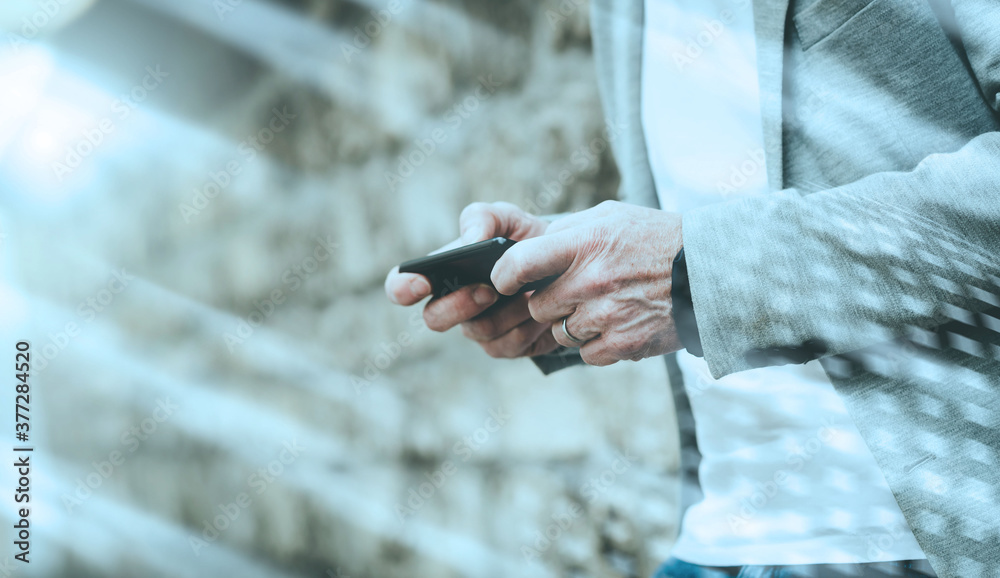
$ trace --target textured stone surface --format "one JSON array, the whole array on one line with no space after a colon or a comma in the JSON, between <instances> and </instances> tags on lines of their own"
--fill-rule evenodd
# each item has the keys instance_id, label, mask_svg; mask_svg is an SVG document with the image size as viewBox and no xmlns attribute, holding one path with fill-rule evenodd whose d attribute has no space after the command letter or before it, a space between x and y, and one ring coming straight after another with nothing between
<instances>
[{"instance_id":1,"label":"textured stone surface","mask_svg":"<svg viewBox=\"0 0 1000 578\"><path fill-rule=\"evenodd\" d=\"M7 209L10 286L25 302L38 347L72 321L82 330L38 377L40 442L48 469L40 476L39 547L50 549L38 575L111 576L646 576L665 557L676 529L676 442L673 411L661 359L602 368L572 368L544 379L529 361L492 360L457 332L430 333L413 311L389 305L381 289L390 266L452 240L462 206L476 200L537 203L546 183L568 168L575 178L544 212L583 208L613 196L618 177L607 152L582 166L570 159L604 127L592 69L586 4L550 23L557 2L500 2L413 3L351 64L337 63L364 84L365 110L242 53L151 12L128 12L172 42L214 45L218 55L180 64L170 86L64 185L70 200L59 206L24 204ZM367 7L315 0L283 3L297 14L343 35L368 21ZM298 115L259 156L249 162L237 153L238 142L268 124L276 106ZM243 171L197 215L187 220L178 208L235 158ZM394 189L384 176L437 127L448 139ZM91 321L76 310L122 266L136 279ZM190 541L243 492L252 500L215 540L195 553ZM127 459L79 504L67 508L65 498L115 450ZM492 75L500 86L455 128L446 119L450 108L468 101L482 75ZM168 398L179 407L140 443L122 437ZM215 100L208 94L213 68L227 65L245 89ZM120 1L97 5L77 26L97 26ZM257 313L264 321L236 344L225 340ZM310 263L320 238L336 244L332 259ZM289 464L276 461L291 440L304 448ZM496 431L486 431L491 411L510 415ZM282 470L263 485L260 469ZM275 290L284 292L281 304L265 304Z\"/></svg>"}]
</instances>

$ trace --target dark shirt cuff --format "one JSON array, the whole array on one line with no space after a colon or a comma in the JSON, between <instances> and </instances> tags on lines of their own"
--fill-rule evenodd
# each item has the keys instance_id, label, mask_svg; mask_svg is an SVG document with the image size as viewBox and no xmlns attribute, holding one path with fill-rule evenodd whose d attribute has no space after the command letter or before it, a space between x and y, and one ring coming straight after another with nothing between
<instances>
[{"instance_id":1,"label":"dark shirt cuff","mask_svg":"<svg viewBox=\"0 0 1000 578\"><path fill-rule=\"evenodd\" d=\"M569 348L561 345L559 348L547 354L531 357L531 359L544 375L550 374L556 371L584 363L579 353L579 348Z\"/></svg>"},{"instance_id":2,"label":"dark shirt cuff","mask_svg":"<svg viewBox=\"0 0 1000 578\"><path fill-rule=\"evenodd\" d=\"M703 350L694 309L688 276L688 272L683 247L674 258L672 273L672 287L671 292L674 320L681 343L688 352L699 357L703 357Z\"/></svg>"}]
</instances>

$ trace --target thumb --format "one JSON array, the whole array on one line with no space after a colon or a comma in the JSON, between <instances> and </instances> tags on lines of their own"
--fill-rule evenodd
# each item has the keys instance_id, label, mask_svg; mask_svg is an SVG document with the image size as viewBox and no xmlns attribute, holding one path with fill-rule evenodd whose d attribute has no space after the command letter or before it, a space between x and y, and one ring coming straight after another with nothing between
<instances>
[{"instance_id":1,"label":"thumb","mask_svg":"<svg viewBox=\"0 0 1000 578\"><path fill-rule=\"evenodd\" d=\"M548 235L544 235L519 242L505 252L497 262L492 270L491 279L498 292L507 295L513 295L525 284L563 273L572 266L577 257L577 236L567 231Z\"/></svg>"}]
</instances>

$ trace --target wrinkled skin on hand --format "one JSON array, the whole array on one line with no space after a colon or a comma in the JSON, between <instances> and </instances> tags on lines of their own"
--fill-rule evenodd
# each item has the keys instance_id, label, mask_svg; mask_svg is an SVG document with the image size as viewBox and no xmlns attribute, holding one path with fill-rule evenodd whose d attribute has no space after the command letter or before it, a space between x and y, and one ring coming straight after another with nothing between
<instances>
[{"instance_id":1,"label":"wrinkled skin on hand","mask_svg":"<svg viewBox=\"0 0 1000 578\"><path fill-rule=\"evenodd\" d=\"M515 293L522 285L557 273L561 276L548 287L534 292L528 300L529 315L539 324L550 324L552 338L561 345L576 346L563 332L562 319L567 318L567 328L574 337L585 341L579 352L587 364L604 366L623 360L636 360L682 349L674 323L671 296L672 261L682 246L681 215L673 213L610 201L558 220L549 225L544 234L519 243L507 251L495 266L491 278L498 291L507 295Z\"/></svg>"}]
</instances>

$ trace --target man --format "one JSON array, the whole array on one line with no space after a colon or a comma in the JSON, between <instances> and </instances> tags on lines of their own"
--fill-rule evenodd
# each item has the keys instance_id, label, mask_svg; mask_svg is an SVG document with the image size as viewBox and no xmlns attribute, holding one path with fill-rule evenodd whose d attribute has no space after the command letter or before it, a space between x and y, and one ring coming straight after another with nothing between
<instances>
[{"instance_id":1,"label":"man","mask_svg":"<svg viewBox=\"0 0 1000 578\"><path fill-rule=\"evenodd\" d=\"M550 287L519 298L487 317L473 319L497 299L489 287L470 287L427 303L424 320L439 331L458 324L493 357L535 356L543 370L567 364L567 350L593 366L669 353L689 397L703 459L698 476L705 493L687 510L672 560L661 571L662 576L763 575L879 575L1000 576L1000 477L1000 201L1000 7L984 0L769 0L704 3L630 0L594 2L592 13L595 55L606 115L630 130L614 144L622 179L619 203L609 203L550 222L508 205L471 205L461 215L462 244L500 235L522 240L498 261L491 278L499 292L510 295L525 283L559 273ZM390 272L385 285L391 299L413 304L429 293L425 280ZM720 71L736 76L749 49L758 72L734 90L719 89ZM739 150L746 152L740 182L718 178L728 166L742 167Z\"/></svg>"}]
</instances>

